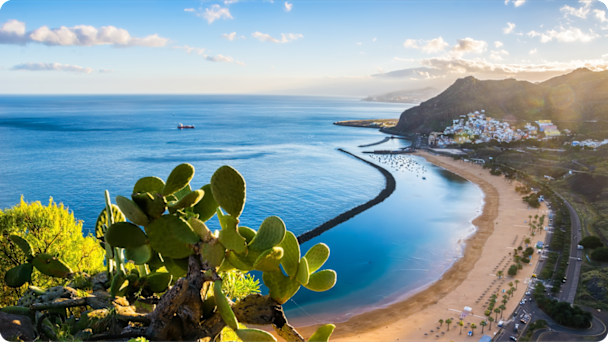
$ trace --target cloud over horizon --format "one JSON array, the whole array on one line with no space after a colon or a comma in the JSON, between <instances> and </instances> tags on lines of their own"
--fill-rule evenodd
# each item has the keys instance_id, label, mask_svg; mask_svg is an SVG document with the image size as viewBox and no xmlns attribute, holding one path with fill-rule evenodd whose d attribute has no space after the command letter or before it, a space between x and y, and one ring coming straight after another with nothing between
<instances>
[{"instance_id":1,"label":"cloud over horizon","mask_svg":"<svg viewBox=\"0 0 608 342\"><path fill-rule=\"evenodd\" d=\"M424 52L428 54L429 53L434 53L442 51L450 45L442 39L441 35L440 37L429 40L420 40L408 39L402 44L406 48L410 48L419 49Z\"/></svg>"},{"instance_id":2,"label":"cloud over horizon","mask_svg":"<svg viewBox=\"0 0 608 342\"><path fill-rule=\"evenodd\" d=\"M559 42L574 42L578 41L583 42L589 42L601 36L593 32L593 30L589 29L589 33L585 33L580 29L575 27L571 27L567 28L560 26L558 31L554 29L543 32L537 32L533 30L527 33L528 36L533 38L536 37L540 37L540 41L543 43L551 42L554 38Z\"/></svg>"},{"instance_id":3,"label":"cloud over horizon","mask_svg":"<svg viewBox=\"0 0 608 342\"><path fill-rule=\"evenodd\" d=\"M257 39L261 41L262 42L285 43L287 43L296 40L300 38L304 38L302 34L292 34L294 33L285 34L281 33L282 38L280 40L275 38L274 38L268 34L265 34L257 31L253 33L252 32L252 37Z\"/></svg>"},{"instance_id":4,"label":"cloud over horizon","mask_svg":"<svg viewBox=\"0 0 608 342\"><path fill-rule=\"evenodd\" d=\"M62 27L50 29L46 26L27 32L25 23L17 20L11 19L4 23L0 28L0 44L11 44L24 45L30 43L38 43L50 46L84 46L107 45L113 45L117 47L132 47L136 46L151 47L162 47L170 40L161 37L157 34L149 35L143 38L132 37L127 30L110 26L105 26L98 29L92 26L86 25L79 25L72 27L60 26Z\"/></svg>"},{"instance_id":5,"label":"cloud over horizon","mask_svg":"<svg viewBox=\"0 0 608 342\"><path fill-rule=\"evenodd\" d=\"M16 65L10 68L11 71L60 71L76 73L84 73L89 74L94 70L91 68L85 68L80 66L67 64L63 65L59 63L31 63L29 62Z\"/></svg>"}]
</instances>

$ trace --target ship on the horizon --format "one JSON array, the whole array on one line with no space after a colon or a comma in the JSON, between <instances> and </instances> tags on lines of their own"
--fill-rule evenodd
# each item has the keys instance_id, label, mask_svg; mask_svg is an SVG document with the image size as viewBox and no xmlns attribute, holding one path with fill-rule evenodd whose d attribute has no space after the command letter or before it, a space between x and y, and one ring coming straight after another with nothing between
<instances>
[{"instance_id":1,"label":"ship on the horizon","mask_svg":"<svg viewBox=\"0 0 608 342\"><path fill-rule=\"evenodd\" d=\"M178 123L180 124L176 127L179 129L193 129L196 127L193 125L183 125L182 123Z\"/></svg>"}]
</instances>

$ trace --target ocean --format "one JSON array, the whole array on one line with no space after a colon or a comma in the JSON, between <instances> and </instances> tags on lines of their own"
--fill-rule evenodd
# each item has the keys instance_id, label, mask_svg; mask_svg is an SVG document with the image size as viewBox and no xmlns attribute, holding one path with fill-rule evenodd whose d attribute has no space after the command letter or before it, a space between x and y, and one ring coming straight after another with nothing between
<instances>
[{"instance_id":1,"label":"ocean","mask_svg":"<svg viewBox=\"0 0 608 342\"><path fill-rule=\"evenodd\" d=\"M234 95L81 95L77 96L0 96L0 209L15 205L19 200L48 202L49 197L66 205L84 225L85 234L92 231L96 218L104 206L103 192L107 189L112 196L128 196L138 178L152 175L165 178L177 164L188 162L197 170L192 183L195 188L207 184L214 170L223 165L231 165L243 174L247 182L247 202L241 220L242 224L256 229L266 216L278 215L297 236L344 212L375 197L384 188L385 178L374 168L337 150L342 148L377 163L392 172L397 182L396 191L382 203L304 244L303 252L321 240L331 248L331 255L325 267L338 271L338 282L333 289L319 294L303 288L285 305L287 317L296 324L344 321L356 313L392 303L436 280L461 255L463 238L475 230L470 221L480 213L483 195L475 185L418 157L406 156L375 160L363 151L404 147L410 145L408 140L394 139L380 145L363 148L356 147L382 140L386 135L374 129L337 126L331 123L343 120L383 118L397 118L402 111L412 106L405 104L365 102L354 98ZM178 123L197 126L192 130L176 130ZM209 228L218 228L217 218L211 218Z\"/></svg>"}]
</instances>

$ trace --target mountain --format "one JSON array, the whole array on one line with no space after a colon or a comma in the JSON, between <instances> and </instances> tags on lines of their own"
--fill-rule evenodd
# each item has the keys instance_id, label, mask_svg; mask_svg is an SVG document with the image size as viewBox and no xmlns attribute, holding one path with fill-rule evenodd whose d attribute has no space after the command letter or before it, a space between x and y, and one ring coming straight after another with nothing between
<instances>
[{"instance_id":1,"label":"mountain","mask_svg":"<svg viewBox=\"0 0 608 342\"><path fill-rule=\"evenodd\" d=\"M484 109L488 117L522 123L546 119L551 120L561 129L567 128L575 132L583 133L595 131L608 131L608 71L594 72L583 67L568 74L555 77L540 83L534 83L512 79L498 80L479 80L471 76L459 79L442 93L433 98L403 112L395 129L407 133L415 132L426 133L433 131L442 131L461 115Z\"/></svg>"},{"instance_id":2,"label":"mountain","mask_svg":"<svg viewBox=\"0 0 608 342\"><path fill-rule=\"evenodd\" d=\"M413 103L419 103L427 100L435 96L439 93L438 89L431 87L425 87L427 88L412 90L406 90L396 91L388 93L382 94L371 95L363 99L363 101L382 102L390 102Z\"/></svg>"}]
</instances>

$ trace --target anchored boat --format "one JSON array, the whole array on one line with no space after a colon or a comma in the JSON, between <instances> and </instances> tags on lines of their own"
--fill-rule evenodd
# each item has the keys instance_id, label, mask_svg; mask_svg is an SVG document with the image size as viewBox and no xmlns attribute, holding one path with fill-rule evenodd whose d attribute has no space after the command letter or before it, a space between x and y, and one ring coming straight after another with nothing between
<instances>
[{"instance_id":1,"label":"anchored boat","mask_svg":"<svg viewBox=\"0 0 608 342\"><path fill-rule=\"evenodd\" d=\"M193 129L196 127L193 125L183 125L182 123L178 123L180 124L176 127L179 129Z\"/></svg>"}]
</instances>

